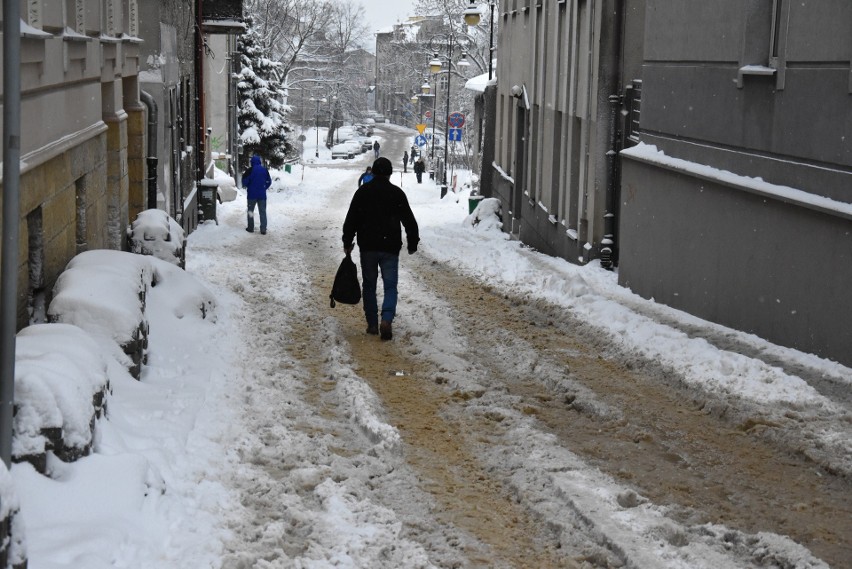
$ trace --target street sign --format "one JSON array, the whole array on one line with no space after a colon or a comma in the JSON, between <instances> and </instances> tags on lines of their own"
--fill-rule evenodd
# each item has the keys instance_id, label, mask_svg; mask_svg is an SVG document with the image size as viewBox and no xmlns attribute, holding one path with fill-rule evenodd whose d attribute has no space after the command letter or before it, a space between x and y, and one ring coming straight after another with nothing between
<instances>
[{"instance_id":1,"label":"street sign","mask_svg":"<svg viewBox=\"0 0 852 569\"><path fill-rule=\"evenodd\" d=\"M425 117L427 118L431 118L432 114L431 111L426 111L425 113Z\"/></svg>"},{"instance_id":2,"label":"street sign","mask_svg":"<svg viewBox=\"0 0 852 569\"><path fill-rule=\"evenodd\" d=\"M417 123L416 128L420 134L423 134L427 126L426 124L418 124Z\"/></svg>"},{"instance_id":3,"label":"street sign","mask_svg":"<svg viewBox=\"0 0 852 569\"><path fill-rule=\"evenodd\" d=\"M427 143L427 138L422 135L418 135L414 140L415 144L416 144L421 147L426 145Z\"/></svg>"},{"instance_id":4,"label":"street sign","mask_svg":"<svg viewBox=\"0 0 852 569\"><path fill-rule=\"evenodd\" d=\"M462 140L462 128L450 128L448 131L448 139L455 142Z\"/></svg>"},{"instance_id":5,"label":"street sign","mask_svg":"<svg viewBox=\"0 0 852 569\"><path fill-rule=\"evenodd\" d=\"M465 121L465 115L459 112L455 112L449 115L448 122L448 126L455 128L460 128L464 125Z\"/></svg>"}]
</instances>

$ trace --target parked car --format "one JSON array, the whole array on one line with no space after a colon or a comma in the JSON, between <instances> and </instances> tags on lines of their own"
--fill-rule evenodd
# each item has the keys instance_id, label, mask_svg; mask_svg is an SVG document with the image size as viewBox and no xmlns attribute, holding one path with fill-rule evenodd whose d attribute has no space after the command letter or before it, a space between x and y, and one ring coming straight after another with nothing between
<instances>
[{"instance_id":1,"label":"parked car","mask_svg":"<svg viewBox=\"0 0 852 569\"><path fill-rule=\"evenodd\" d=\"M344 159L353 159L355 154L352 145L346 144L345 142L343 143L332 146L331 151L331 159L337 159L339 158Z\"/></svg>"},{"instance_id":2,"label":"parked car","mask_svg":"<svg viewBox=\"0 0 852 569\"><path fill-rule=\"evenodd\" d=\"M368 124L356 124L354 126L357 132L362 136L371 137L374 133L373 127ZM372 120L371 118L367 120Z\"/></svg>"},{"instance_id":3,"label":"parked car","mask_svg":"<svg viewBox=\"0 0 852 569\"><path fill-rule=\"evenodd\" d=\"M358 136L349 137L344 141L340 144L350 144L353 148L355 150L355 154L360 154L366 151L360 137Z\"/></svg>"},{"instance_id":4,"label":"parked car","mask_svg":"<svg viewBox=\"0 0 852 569\"><path fill-rule=\"evenodd\" d=\"M361 148L361 152L366 152L372 149L373 145L373 141L370 137L366 136L356 136L351 140L356 141L360 144Z\"/></svg>"},{"instance_id":5,"label":"parked car","mask_svg":"<svg viewBox=\"0 0 852 569\"><path fill-rule=\"evenodd\" d=\"M333 146L331 150L332 154L332 159L342 158L345 159L351 159L363 152L360 141L348 140Z\"/></svg>"}]
</instances>

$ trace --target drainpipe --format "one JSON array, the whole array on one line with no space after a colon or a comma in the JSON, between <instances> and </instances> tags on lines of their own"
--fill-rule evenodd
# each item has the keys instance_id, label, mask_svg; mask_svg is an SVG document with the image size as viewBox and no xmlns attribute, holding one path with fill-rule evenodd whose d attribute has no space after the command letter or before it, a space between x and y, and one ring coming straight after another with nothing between
<instances>
[{"instance_id":1,"label":"drainpipe","mask_svg":"<svg viewBox=\"0 0 852 569\"><path fill-rule=\"evenodd\" d=\"M20 121L21 99L20 58L21 53L20 2L4 1L3 6L3 156L2 176L3 188L2 215L2 264L0 268L0 455L7 468L11 468L11 454L13 427L15 360L17 321L17 288L19 245L20 173Z\"/></svg>"},{"instance_id":2,"label":"drainpipe","mask_svg":"<svg viewBox=\"0 0 852 569\"><path fill-rule=\"evenodd\" d=\"M195 67L196 131L195 135L196 180L198 181L205 177L206 127L205 123L204 70L205 59L203 24L203 0L197 0L196 7L195 37L196 41Z\"/></svg>"},{"instance_id":3,"label":"drainpipe","mask_svg":"<svg viewBox=\"0 0 852 569\"><path fill-rule=\"evenodd\" d=\"M614 67L615 93L608 97L611 111L610 122L610 150L606 153L609 164L609 174L608 178L605 204L606 212L604 216L604 235L601 242L600 257L601 266L608 270L613 270L614 260L617 256L615 211L617 206L617 194L620 181L619 161L620 141L620 134L618 126L620 113L623 104L622 87L622 69L623 65L622 48L622 36L624 32L624 0L614 0L614 31L612 61Z\"/></svg>"},{"instance_id":4,"label":"drainpipe","mask_svg":"<svg viewBox=\"0 0 852 569\"><path fill-rule=\"evenodd\" d=\"M147 188L147 205L148 209L157 209L157 199L158 159L157 154L158 146L157 142L158 112L158 108L155 100L150 94L143 90L140 90L140 99L147 108L148 112L147 137L148 155L146 160L148 169Z\"/></svg>"}]
</instances>

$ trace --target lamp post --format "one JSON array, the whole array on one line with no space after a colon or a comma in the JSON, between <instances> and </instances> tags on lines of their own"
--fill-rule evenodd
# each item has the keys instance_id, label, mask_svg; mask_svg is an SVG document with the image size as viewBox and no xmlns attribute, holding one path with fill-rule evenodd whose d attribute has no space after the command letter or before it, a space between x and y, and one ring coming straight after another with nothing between
<instances>
[{"instance_id":1,"label":"lamp post","mask_svg":"<svg viewBox=\"0 0 852 569\"><path fill-rule=\"evenodd\" d=\"M489 81L493 79L493 62L494 40L494 11L497 0L488 0L488 4L490 8L490 28L489 51L488 55ZM463 17L466 24L472 27L478 25L481 18L481 14L476 4L476 0L470 0L470 5L465 11Z\"/></svg>"},{"instance_id":2,"label":"lamp post","mask_svg":"<svg viewBox=\"0 0 852 569\"><path fill-rule=\"evenodd\" d=\"M319 159L319 118L320 104L327 102L326 98L322 98L310 97L310 101L316 102L315 126L316 134L316 148L315 157Z\"/></svg>"},{"instance_id":3,"label":"lamp post","mask_svg":"<svg viewBox=\"0 0 852 569\"><path fill-rule=\"evenodd\" d=\"M429 42L429 48L435 53L429 64L431 72L436 75L441 71L444 60L441 59L441 53L446 52L445 58L447 66L446 112L444 129L445 133L443 173L442 180L441 195L442 199L447 191L447 171L448 157L450 103L452 70L453 64L453 52L456 46L462 48L462 55L456 66L468 67L467 52L473 42L468 36L450 32L446 34L440 34L432 37ZM434 138L435 134L433 126L433 155L434 153Z\"/></svg>"}]
</instances>

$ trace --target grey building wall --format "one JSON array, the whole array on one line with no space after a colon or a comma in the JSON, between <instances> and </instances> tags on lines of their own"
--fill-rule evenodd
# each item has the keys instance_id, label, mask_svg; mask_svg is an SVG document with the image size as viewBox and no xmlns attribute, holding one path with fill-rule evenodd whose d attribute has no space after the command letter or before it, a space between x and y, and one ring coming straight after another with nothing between
<instances>
[{"instance_id":1,"label":"grey building wall","mask_svg":"<svg viewBox=\"0 0 852 569\"><path fill-rule=\"evenodd\" d=\"M491 177L491 192L503 202L504 228L520 240L544 252L582 263L598 257L604 237L613 230L607 206L617 203L617 174L614 156L618 149L619 98L622 60L623 1L601 0L574 2L517 0L500 4L496 106L494 164L484 166L483 175Z\"/></svg>"},{"instance_id":2,"label":"grey building wall","mask_svg":"<svg viewBox=\"0 0 852 569\"><path fill-rule=\"evenodd\" d=\"M775 2L771 0L721 0L711 3L695 0L646 0L639 139L675 158L737 175L720 184L717 175L705 178L696 167L673 168L627 155L622 158L620 283L637 293L719 323L755 333L775 342L852 364L852 340L848 325L852 312L843 283L851 282L852 222L847 210L852 202L852 48L852 3L842 0L807 3ZM757 177L776 186L773 194L756 195L750 182ZM834 200L816 210L810 198Z\"/></svg>"}]
</instances>

